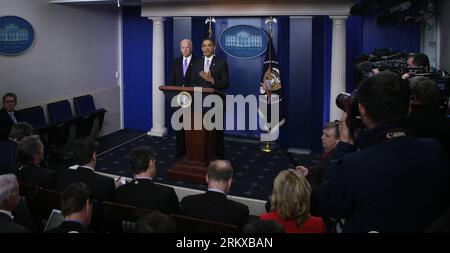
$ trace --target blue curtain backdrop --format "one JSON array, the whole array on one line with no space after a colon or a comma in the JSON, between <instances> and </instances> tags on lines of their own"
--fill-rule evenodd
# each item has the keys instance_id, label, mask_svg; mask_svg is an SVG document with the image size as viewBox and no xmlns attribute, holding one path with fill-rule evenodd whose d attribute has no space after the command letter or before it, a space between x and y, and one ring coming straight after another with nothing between
<instances>
[{"instance_id":1,"label":"blue curtain backdrop","mask_svg":"<svg viewBox=\"0 0 450 253\"><path fill-rule=\"evenodd\" d=\"M124 108L124 127L128 129L133 129L145 131L151 130L152 122L152 112L151 108L152 104L152 88L151 83L152 77L151 73L152 67L152 21L146 18L140 16L140 7L124 7L122 12L123 22L123 84L124 88L123 92Z\"/></svg>"},{"instance_id":2,"label":"blue curtain backdrop","mask_svg":"<svg viewBox=\"0 0 450 253\"><path fill-rule=\"evenodd\" d=\"M280 144L284 147L290 147L321 152L320 138L323 125L329 120L331 53L332 22L328 16L316 16L311 18L301 19L286 17L279 17L273 31L274 44L279 59L282 82L284 86L284 111L286 115L286 125L281 129ZM126 128L148 131L151 127L151 45L152 25L149 19L140 17L140 7L125 7L122 12L123 22L124 118ZM399 26L395 24L380 26L376 23L376 16L349 17L347 24L347 91L353 90L357 85L352 82L353 71L352 60L357 55L370 52L376 48L388 48L418 52L420 48L420 26ZM248 60L238 59L225 54L217 43L216 56L228 59L230 86L225 92L232 95L241 94L245 96L252 94L257 95L263 66L264 55ZM201 57L201 42L206 32L205 17L192 17L190 21L166 19L164 25L165 31L166 79L168 76L173 58L179 56L178 40L180 35L173 32L183 30L183 37L189 37L193 40L195 56ZM221 33L229 27L243 24L255 26L267 31L268 27L264 22L266 17L215 17L214 32L213 38L218 42ZM259 138L259 131L236 131L226 131L226 135L234 135L250 138ZM170 129L170 111L167 106L166 126ZM186 31L186 26L191 26L190 30Z\"/></svg>"}]
</instances>

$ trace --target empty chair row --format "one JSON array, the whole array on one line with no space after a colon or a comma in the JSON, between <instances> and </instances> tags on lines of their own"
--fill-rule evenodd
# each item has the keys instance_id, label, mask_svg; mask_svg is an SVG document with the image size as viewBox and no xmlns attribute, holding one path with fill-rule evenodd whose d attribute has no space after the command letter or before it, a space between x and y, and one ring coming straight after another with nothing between
<instances>
[{"instance_id":1,"label":"empty chair row","mask_svg":"<svg viewBox=\"0 0 450 253\"><path fill-rule=\"evenodd\" d=\"M69 100L64 100L51 103L47 105L47 108L50 122L48 123L45 118L44 109L40 106L38 106L27 108L17 111L17 114L21 121L29 123L41 135L48 133L49 143L58 146L63 145L67 140L69 136L71 127L75 125L76 133L76 138L83 138L91 136L95 139L102 127L106 110L104 109L96 109L93 98L91 95L85 95L73 99L75 111L75 115L73 114Z\"/></svg>"}]
</instances>

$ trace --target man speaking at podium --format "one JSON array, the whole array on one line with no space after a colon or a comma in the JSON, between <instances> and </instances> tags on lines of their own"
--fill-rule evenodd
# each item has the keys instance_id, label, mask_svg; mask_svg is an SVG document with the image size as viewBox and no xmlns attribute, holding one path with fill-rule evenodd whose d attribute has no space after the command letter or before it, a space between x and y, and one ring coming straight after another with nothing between
<instances>
[{"instance_id":1,"label":"man speaking at podium","mask_svg":"<svg viewBox=\"0 0 450 253\"><path fill-rule=\"evenodd\" d=\"M226 60L215 57L214 53L216 49L215 44L213 40L209 38L205 38L202 43L202 47L203 57L195 61L192 76L192 82L195 86L199 86L221 90L228 88L228 66ZM217 139L216 154L219 159L224 159L224 139L223 130L216 130Z\"/></svg>"}]
</instances>

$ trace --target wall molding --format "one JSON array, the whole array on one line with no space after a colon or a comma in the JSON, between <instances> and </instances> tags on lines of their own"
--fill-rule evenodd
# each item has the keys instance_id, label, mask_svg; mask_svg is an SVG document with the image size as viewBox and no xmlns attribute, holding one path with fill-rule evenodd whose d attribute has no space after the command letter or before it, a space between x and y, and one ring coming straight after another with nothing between
<instances>
[{"instance_id":1,"label":"wall molding","mask_svg":"<svg viewBox=\"0 0 450 253\"><path fill-rule=\"evenodd\" d=\"M277 16L281 15L292 16L336 15L349 15L349 11L352 4L352 1L347 1L335 3L308 2L304 1L299 2L287 1L278 2L256 1L228 2L216 1L202 2L193 1L189 2L183 2L182 4L174 2L162 3L142 3L141 17L152 17L156 16L171 17L200 16L224 16L228 17L237 16Z\"/></svg>"}]
</instances>

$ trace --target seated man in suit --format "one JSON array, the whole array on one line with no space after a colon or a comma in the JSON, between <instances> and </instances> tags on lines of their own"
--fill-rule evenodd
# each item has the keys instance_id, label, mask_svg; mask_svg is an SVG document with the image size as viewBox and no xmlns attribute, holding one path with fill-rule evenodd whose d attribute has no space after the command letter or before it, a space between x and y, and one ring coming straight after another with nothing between
<instances>
[{"instance_id":1,"label":"seated man in suit","mask_svg":"<svg viewBox=\"0 0 450 253\"><path fill-rule=\"evenodd\" d=\"M9 133L9 139L5 141L0 141L0 147L2 154L0 157L0 174L5 174L12 173L16 175L18 174L17 155L17 142L25 136L29 136L33 134L33 129L31 125L25 122L19 122L16 124L12 125L11 129Z\"/></svg>"},{"instance_id":2,"label":"seated man in suit","mask_svg":"<svg viewBox=\"0 0 450 253\"><path fill-rule=\"evenodd\" d=\"M65 189L61 196L61 211L64 216L64 222L58 227L54 229L47 231L47 233L91 233L91 231L87 228L91 222L93 203L93 197L89 187L85 184L80 182L75 182Z\"/></svg>"},{"instance_id":3,"label":"seated man in suit","mask_svg":"<svg viewBox=\"0 0 450 253\"><path fill-rule=\"evenodd\" d=\"M178 198L173 188L153 183L153 179L156 174L156 164L155 155L152 149L147 146L142 146L133 149L130 153L130 162L134 175L134 180L129 183L119 187L116 193L116 202L129 205L150 209L157 210L167 214L175 213L179 213L179 205Z\"/></svg>"},{"instance_id":4,"label":"seated man in suit","mask_svg":"<svg viewBox=\"0 0 450 253\"><path fill-rule=\"evenodd\" d=\"M15 223L11 212L15 209L19 201L19 185L15 175L12 174L0 175L0 233L24 233L28 232L26 228L20 225Z\"/></svg>"},{"instance_id":5,"label":"seated man in suit","mask_svg":"<svg viewBox=\"0 0 450 253\"><path fill-rule=\"evenodd\" d=\"M83 182L89 186L93 194L94 198L100 201L109 201L113 200L116 188L116 186L113 178L112 178L95 173L96 159L96 145L91 139L80 139L75 142L74 149L74 155L75 161L79 166L75 169L68 169L61 172L58 177L57 184L57 190L63 191L66 187L75 182Z\"/></svg>"},{"instance_id":6,"label":"seated man in suit","mask_svg":"<svg viewBox=\"0 0 450 253\"><path fill-rule=\"evenodd\" d=\"M19 181L23 183L30 184L38 186L49 189L53 189L55 187L57 175L56 172L46 169L40 167L40 164L44 157L44 147L38 135L32 135L24 138L18 142L17 149L18 158L20 166L18 172Z\"/></svg>"},{"instance_id":7,"label":"seated man in suit","mask_svg":"<svg viewBox=\"0 0 450 253\"><path fill-rule=\"evenodd\" d=\"M215 160L210 163L208 167L208 173L206 177L206 180L208 184L208 191L203 194L187 196L182 199L181 204L181 212L183 215L229 224L236 225L242 228L248 221L249 211L247 206L238 202L227 199L227 193L229 193L232 181L233 169L229 161L223 160Z\"/></svg>"},{"instance_id":8,"label":"seated man in suit","mask_svg":"<svg viewBox=\"0 0 450 253\"><path fill-rule=\"evenodd\" d=\"M215 57L215 52L216 48L215 43L212 39L205 38L202 43L202 50L204 57L195 61L192 76L193 80L192 81L193 85L212 88L221 90L228 88L229 84L228 70L228 66L226 60ZM216 145L216 154L219 159L224 159L224 135L223 130L217 130L216 133L217 138Z\"/></svg>"},{"instance_id":9,"label":"seated man in suit","mask_svg":"<svg viewBox=\"0 0 450 253\"><path fill-rule=\"evenodd\" d=\"M17 96L13 93L6 93L3 97L3 107L0 111L0 141L3 141L8 140L8 136L11 128L13 124L16 124L19 120L16 114L15 113L15 107L17 103Z\"/></svg>"}]
</instances>

